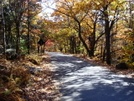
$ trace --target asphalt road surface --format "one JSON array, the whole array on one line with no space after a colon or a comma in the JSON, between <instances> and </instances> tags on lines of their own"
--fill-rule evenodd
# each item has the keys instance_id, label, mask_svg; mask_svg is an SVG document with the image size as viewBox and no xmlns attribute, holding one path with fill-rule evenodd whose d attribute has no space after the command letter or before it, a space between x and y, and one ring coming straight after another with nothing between
<instances>
[{"instance_id":1,"label":"asphalt road surface","mask_svg":"<svg viewBox=\"0 0 134 101\"><path fill-rule=\"evenodd\" d=\"M113 73L106 69L99 66L96 66L88 62L78 58L71 55L65 55L61 53L55 52L47 52L50 54L53 65L54 71L56 75L56 79L58 83L59 81L61 85L60 88L61 93L63 94L60 101L134 101L134 79L129 78L123 75Z\"/></svg>"}]
</instances>

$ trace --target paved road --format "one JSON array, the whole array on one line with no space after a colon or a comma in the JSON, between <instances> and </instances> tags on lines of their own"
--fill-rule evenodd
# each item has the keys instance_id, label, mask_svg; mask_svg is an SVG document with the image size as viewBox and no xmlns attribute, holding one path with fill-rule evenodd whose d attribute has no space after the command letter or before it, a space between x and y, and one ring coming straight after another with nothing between
<instances>
[{"instance_id":1,"label":"paved road","mask_svg":"<svg viewBox=\"0 0 134 101\"><path fill-rule=\"evenodd\" d=\"M61 91L63 94L60 101L134 101L134 80L126 77L125 76L116 74L106 69L99 66L95 66L88 62L82 60L78 58L74 57L70 55L66 55L59 53L53 52L49 52L50 56L51 54L52 63L54 64L54 68L57 75L56 76L57 80L62 83L61 87Z\"/></svg>"}]
</instances>

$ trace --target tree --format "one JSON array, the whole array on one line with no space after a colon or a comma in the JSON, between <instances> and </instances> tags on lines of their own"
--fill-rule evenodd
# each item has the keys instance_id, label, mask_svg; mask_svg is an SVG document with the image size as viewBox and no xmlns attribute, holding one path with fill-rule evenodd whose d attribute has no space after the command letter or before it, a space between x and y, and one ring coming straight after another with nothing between
<instances>
[{"instance_id":1,"label":"tree","mask_svg":"<svg viewBox=\"0 0 134 101\"><path fill-rule=\"evenodd\" d=\"M30 38L31 37L29 37L31 33L29 31L33 28L31 24L30 24L35 16L37 16L38 13L40 13L41 9L39 4L36 3L36 0L7 0L2 2L2 7L0 7L4 10L0 10L4 12L0 14L4 14L0 16L4 18L3 19L1 23L3 27L2 26L1 28L5 28L4 31L6 38L4 38L7 45L5 48L17 48L16 49L17 54L20 54L20 50L23 46L22 47L22 42L24 46L24 43L29 42ZM28 28L28 33L26 37L25 38L26 33L26 29ZM4 27L3 25L3 20L5 24ZM29 7L28 5L29 2ZM29 15L28 13L29 10ZM28 42L27 40L28 38ZM9 46L10 44L10 47ZM29 47L28 48L29 50Z\"/></svg>"},{"instance_id":2,"label":"tree","mask_svg":"<svg viewBox=\"0 0 134 101\"><path fill-rule=\"evenodd\" d=\"M16 28L15 26L16 30L16 53L19 54L20 50L20 27L22 22L21 18L22 19L24 13L26 8L25 7L25 1L23 0L12 0L14 1L9 0L10 5L9 5L13 19L15 23Z\"/></svg>"},{"instance_id":3,"label":"tree","mask_svg":"<svg viewBox=\"0 0 134 101\"><path fill-rule=\"evenodd\" d=\"M3 44L4 52L4 56L6 53L5 54L6 50L6 40L5 35L6 37L5 28L5 20L4 11L3 7L4 9L3 5L3 1L0 1L0 5L1 11L0 9L1 15L2 22L1 20L2 24L2 26L0 30L2 30L2 35L3 33L2 37L3 35Z\"/></svg>"},{"instance_id":4,"label":"tree","mask_svg":"<svg viewBox=\"0 0 134 101\"><path fill-rule=\"evenodd\" d=\"M100 38L104 35L105 35L105 39L102 41L104 42L103 45L104 49L100 49L105 51L103 53L104 60L107 64L111 64L112 59L111 55L112 51L112 47L111 49L114 39L114 35L115 37L116 33L113 33L113 27L114 29L116 25L119 19L120 19L124 20L124 16L122 15L125 9L124 5L126 4L126 0L93 0L95 1L89 0L55 0L56 4L56 8L51 8L56 11L51 15L54 16L55 16L55 22L62 22L63 20L64 24L68 19L68 22L72 22L67 24L70 25L67 27L70 27L76 30L78 34L77 33L78 37L82 43L86 50L88 55L91 57L92 56L94 56L94 53L97 46L96 45ZM103 31L99 31L99 26L103 27L100 29ZM63 28L61 27L61 29L65 29ZM104 32L103 30L104 27ZM88 39L88 44L87 42ZM50 8L52 7L48 7Z\"/></svg>"},{"instance_id":5,"label":"tree","mask_svg":"<svg viewBox=\"0 0 134 101\"><path fill-rule=\"evenodd\" d=\"M105 49L106 47L106 62L107 64L111 64L111 33L112 29L114 26L115 22L117 22L119 18L119 14L121 13L122 7L124 3L124 0L121 1L117 0L106 0L108 1L104 0L105 1L98 0L97 2L99 7L101 8L99 8L102 15L102 21L104 21L105 33L106 45Z\"/></svg>"},{"instance_id":6,"label":"tree","mask_svg":"<svg viewBox=\"0 0 134 101\"><path fill-rule=\"evenodd\" d=\"M57 1L56 3L57 9L55 9L56 13L55 11L55 15L61 17L63 20L65 16L70 18L74 20L75 21L77 25L75 26L78 28L74 28L77 30L79 39L80 39L88 54L89 56L89 51L90 53L88 46L83 38L82 33L82 23L87 15L88 15L90 7L91 7L88 2L86 5L86 1L81 0L83 1L81 1L77 0L79 1L75 0L76 1L72 0L64 0L60 1ZM84 5L86 6L83 6Z\"/></svg>"},{"instance_id":7,"label":"tree","mask_svg":"<svg viewBox=\"0 0 134 101\"><path fill-rule=\"evenodd\" d=\"M38 1L34 0L36 1L32 0L27 0L27 44L28 54L30 54L30 29L31 23L33 18L37 16L37 13L38 15L41 11L40 5L35 3Z\"/></svg>"},{"instance_id":8,"label":"tree","mask_svg":"<svg viewBox=\"0 0 134 101\"><path fill-rule=\"evenodd\" d=\"M126 2L126 5L124 5L125 11L123 12L127 12L123 15L123 18L119 20L119 22L118 27L120 24L120 28L118 28L118 32L117 36L119 40L120 38L120 42L121 46L119 47L123 47L121 49L122 52L120 52L121 56L120 54L120 61L126 62L129 66L133 67L134 65L133 63L134 59L134 34L133 19L132 21L133 17L133 12L132 14L133 10L133 5L134 5L132 1L128 1L130 2ZM129 6L126 6L127 5Z\"/></svg>"}]
</instances>

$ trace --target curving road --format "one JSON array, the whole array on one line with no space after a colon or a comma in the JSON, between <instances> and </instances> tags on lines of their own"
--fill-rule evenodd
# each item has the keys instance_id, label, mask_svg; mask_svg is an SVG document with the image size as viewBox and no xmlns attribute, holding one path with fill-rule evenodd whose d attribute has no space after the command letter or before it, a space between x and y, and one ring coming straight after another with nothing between
<instances>
[{"instance_id":1,"label":"curving road","mask_svg":"<svg viewBox=\"0 0 134 101\"><path fill-rule=\"evenodd\" d=\"M60 90L63 95L60 101L134 101L134 79L128 78L123 75L116 74L110 71L99 66L92 65L92 64L86 61L84 61L80 59L70 55L65 55L61 53L55 52L49 52L54 67L53 67L56 74L56 77L57 81L61 83L61 88Z\"/></svg>"}]
</instances>

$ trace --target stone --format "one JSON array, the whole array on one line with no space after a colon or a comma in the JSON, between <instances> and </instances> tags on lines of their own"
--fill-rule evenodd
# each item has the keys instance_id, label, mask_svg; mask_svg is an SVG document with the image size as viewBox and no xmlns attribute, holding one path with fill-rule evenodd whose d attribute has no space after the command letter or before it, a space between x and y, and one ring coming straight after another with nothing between
<instances>
[{"instance_id":1,"label":"stone","mask_svg":"<svg viewBox=\"0 0 134 101\"><path fill-rule=\"evenodd\" d=\"M122 69L120 70L128 69L128 67L126 63L120 63L116 65L116 69Z\"/></svg>"},{"instance_id":2,"label":"stone","mask_svg":"<svg viewBox=\"0 0 134 101\"><path fill-rule=\"evenodd\" d=\"M9 60L13 60L17 58L16 49L15 49L9 48L11 49L6 49L6 58Z\"/></svg>"},{"instance_id":3,"label":"stone","mask_svg":"<svg viewBox=\"0 0 134 101\"><path fill-rule=\"evenodd\" d=\"M29 73L35 75L43 70L35 67L25 67L28 68Z\"/></svg>"}]
</instances>

